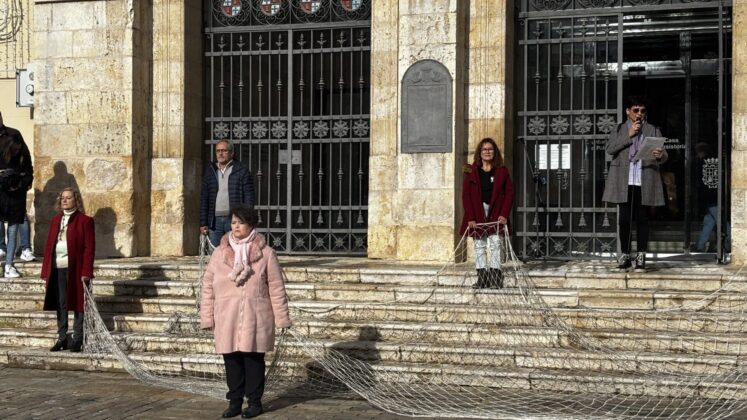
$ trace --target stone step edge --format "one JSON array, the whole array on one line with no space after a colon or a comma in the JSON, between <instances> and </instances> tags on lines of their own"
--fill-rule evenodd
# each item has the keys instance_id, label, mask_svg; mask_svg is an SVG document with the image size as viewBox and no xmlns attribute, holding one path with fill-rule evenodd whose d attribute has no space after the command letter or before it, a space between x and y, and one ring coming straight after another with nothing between
<instances>
[{"instance_id":1,"label":"stone step edge","mask_svg":"<svg viewBox=\"0 0 747 420\"><path fill-rule=\"evenodd\" d=\"M514 387L495 387L502 388L536 389L541 390L550 390L541 381L559 381L575 385L583 384L587 385L604 384L612 387L611 393L624 395L624 386L665 387L662 395L673 396L666 390L676 391L675 395L686 397L712 389L718 390L727 389L734 391L734 397L728 399L744 399L747 394L747 383L730 381L720 382L713 380L697 382L695 386L681 382L682 376L672 375L630 375L615 373L607 375L595 372L585 374L564 370L555 373L550 369L539 370L526 368L499 369L476 366L450 365L441 364L437 366L411 363L395 363L381 362L370 365L373 370L388 374L393 378L404 378L404 373L420 377L427 375L447 376L468 378L471 383L479 378L492 379L504 384L508 381L517 381ZM119 361L112 357L85 353L58 352L53 354L46 350L22 349L0 348L0 365L15 367L67 370L108 371L123 371ZM133 360L144 363L151 361L161 365L168 363L181 367L197 364L205 364L222 372L223 361L218 354L203 355L197 354L181 356L153 356L143 353L133 355ZM304 369L308 360L285 360L278 363L278 368L293 368ZM716 398L724 398L723 394L719 393ZM595 387L599 392L604 388Z\"/></svg>"},{"instance_id":2,"label":"stone step edge","mask_svg":"<svg viewBox=\"0 0 747 420\"><path fill-rule=\"evenodd\" d=\"M405 321L390 321L374 324L366 321L352 320L304 320L295 322L295 328L306 328L304 333L312 335L310 329L342 328L362 330L368 328L374 328L387 331L410 331L414 333L418 331L433 333L451 332L456 333L489 333L498 330L503 333L519 335L552 336L563 337L562 330L553 327L527 326L480 325L465 323L416 323ZM591 330L574 329L580 333L599 339L621 339L631 341L637 341L656 340L678 342L700 342L716 344L747 343L747 336L741 333L725 332L691 332L685 333L678 331L658 331L648 334L640 334L641 330L617 330L600 328ZM141 314L117 314L105 317L105 321L122 322L153 321L165 324L171 316L148 316ZM196 326L199 322L199 317L187 315L178 321L183 324L189 323ZM55 321L54 314L50 313L44 317L51 322Z\"/></svg>"},{"instance_id":3,"label":"stone step edge","mask_svg":"<svg viewBox=\"0 0 747 420\"><path fill-rule=\"evenodd\" d=\"M590 350L582 350L566 348L521 346L513 348L509 346L481 346L477 348L468 346L444 345L437 347L392 341L371 341L367 340L351 341L341 341L313 339L314 345L320 345L326 349L344 350L433 353L442 352L467 356L488 354L492 356L500 356L516 358L555 358L599 361L627 363L633 362L652 363L660 362L714 365L722 368L728 366L737 367L738 363L733 356L713 355L687 355L671 353L619 351L602 352ZM213 344L212 336L198 336L178 337L162 333L140 333L126 332L112 334L116 340L132 340L162 342L181 342L203 344ZM0 328L0 336L21 337L49 340L51 346L58 336L54 330L29 330ZM284 344L297 348L303 347L301 343L291 340Z\"/></svg>"}]
</instances>

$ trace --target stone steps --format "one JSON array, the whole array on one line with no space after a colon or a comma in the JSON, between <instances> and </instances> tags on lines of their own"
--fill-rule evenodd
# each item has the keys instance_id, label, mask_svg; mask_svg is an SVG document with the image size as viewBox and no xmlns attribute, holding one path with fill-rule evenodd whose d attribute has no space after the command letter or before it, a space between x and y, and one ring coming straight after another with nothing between
<instances>
[{"instance_id":1,"label":"stone steps","mask_svg":"<svg viewBox=\"0 0 747 420\"><path fill-rule=\"evenodd\" d=\"M438 287L421 287L401 285L327 284L287 284L286 289L290 300L309 300L330 302L395 304L480 305L495 307L519 305L524 301L519 289L490 290L474 291L470 288ZM539 289L537 293L549 307L558 308L640 310L701 309L708 312L743 312L747 305L747 293L723 292L714 295L710 292L630 289L614 290L597 290ZM105 312L168 312L193 310L195 306L195 288L187 283L171 281L131 280L97 280L94 287L98 302L104 305L111 305L118 309L106 307ZM21 309L32 308L43 300L43 283L37 280L32 282L26 279L4 280L0 284L0 310Z\"/></svg>"},{"instance_id":2,"label":"stone steps","mask_svg":"<svg viewBox=\"0 0 747 420\"><path fill-rule=\"evenodd\" d=\"M455 385L482 389L499 388L510 390L525 390L557 392L607 393L624 396L631 395L642 397L711 397L726 400L743 400L747 395L747 384L727 382L722 383L711 381L701 383L691 382L685 385L681 377L669 375L648 375L644 376L597 372L528 368L506 368L495 366L471 366L447 364L426 364L378 361L369 365L366 374L375 375L393 386L397 384L407 385L407 389L421 385L451 386ZM0 364L11 367L103 371L119 371L123 369L121 363L113 357L94 354L62 352L52 353L45 350L0 347ZM133 353L132 359L168 376L185 375L214 378L224 370L221 356L213 354L173 354ZM281 377L313 381L316 374L314 365L309 365L303 360L285 358L277 364Z\"/></svg>"},{"instance_id":3,"label":"stone steps","mask_svg":"<svg viewBox=\"0 0 747 420\"><path fill-rule=\"evenodd\" d=\"M596 265L560 270L530 268L531 280L546 304L553 308L551 316L540 306L529 308L518 289L473 292L469 285L475 280L469 269L440 272L429 266L395 267L359 259L300 259L283 258L295 330L326 347L371 362L371 368L394 382L421 384L426 382L532 390L588 392L603 384L599 392L664 396L715 395L720 385L747 398L742 385L713 384L690 388L669 377L679 373L709 374L743 370L736 362L747 344L747 319L742 315L747 304L747 281L729 271L711 269L688 272L613 273ZM97 261L94 288L102 316L116 338L134 348L133 357L156 369L172 372L223 372L222 360L213 353L212 337L195 334L199 327L194 315L186 315L174 325L187 334L175 339L162 333L173 313L195 314L199 267L192 261L171 264ZM0 364L28 367L101 370L122 368L110 357L47 352L54 341L55 313L41 311L44 288L38 277L39 263L20 264L24 279L0 279ZM288 377L306 378L309 359L299 344L291 341L280 370ZM562 326L563 322L589 341L586 347L605 346L599 351L581 351ZM546 322L556 316L562 323Z\"/></svg>"},{"instance_id":4,"label":"stone steps","mask_svg":"<svg viewBox=\"0 0 747 420\"><path fill-rule=\"evenodd\" d=\"M300 318L294 322L294 328L299 332L313 339L337 342L367 341L417 343L432 347L447 345L470 345L478 348L496 346L548 348L576 348L578 339L560 330L544 326L514 326L447 323L424 323L388 321L375 323L368 320L312 320ZM585 341L583 345L588 348L600 347L603 351L670 353L678 356L690 354L721 356L737 356L743 354L743 349L747 344L747 336L741 333L656 332L645 330L612 330L594 329L574 331ZM102 314L110 330L120 333L157 334L164 332L172 315L134 314ZM0 313L3 322L0 326L10 331L31 329L52 330L55 326L54 314L50 312L44 313L30 312L22 313ZM175 322L174 329L190 336L199 331L199 320L193 316L187 315Z\"/></svg>"},{"instance_id":5,"label":"stone steps","mask_svg":"<svg viewBox=\"0 0 747 420\"><path fill-rule=\"evenodd\" d=\"M502 345L492 346L442 345L438 347L394 341L368 341L361 339L356 341L314 340L318 345L356 359L374 362L420 364L460 364L474 366L491 366L505 368L547 369L623 373L635 370L647 374L670 373L681 373L685 368L690 373L719 372L726 373L737 368L737 363L733 358L720 356L680 355L661 353L642 354L629 352L602 353L564 348L552 348ZM177 336L161 333L114 333L114 338L127 353L169 355L214 354L213 335L191 336ZM32 330L0 329L0 347L15 348L50 348L56 340L56 332L52 330ZM284 355L293 359L302 359L309 356L303 345L289 338ZM272 359L272 354L268 354L268 359Z\"/></svg>"}]
</instances>

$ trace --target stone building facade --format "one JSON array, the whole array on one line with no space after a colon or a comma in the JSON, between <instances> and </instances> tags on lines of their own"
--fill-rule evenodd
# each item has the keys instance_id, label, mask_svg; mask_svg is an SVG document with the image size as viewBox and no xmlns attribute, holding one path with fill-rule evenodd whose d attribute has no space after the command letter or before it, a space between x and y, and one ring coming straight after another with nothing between
<instances>
[{"instance_id":1,"label":"stone building facade","mask_svg":"<svg viewBox=\"0 0 747 420\"><path fill-rule=\"evenodd\" d=\"M22 23L29 36L5 40L2 45L17 47L23 38L29 56L5 61L5 67L23 67L32 62L36 73L35 105L30 119L36 172L34 197L35 247L41 249L56 192L66 185L77 185L83 193L87 212L97 219L97 252L99 256L188 255L197 252L199 186L207 151L206 120L210 99L206 85L211 67L206 65L205 14L216 8L195 0L26 0ZM368 257L417 262L449 260L458 238L455 232L461 217L461 167L471 159L471 150L482 137L496 138L519 188L526 181L515 163L523 161L514 139L520 135L517 125L518 94L524 79L517 69L523 21L518 15L526 3L497 0L373 0L369 2L339 2L347 8L370 7L370 111L370 143L368 156L365 253ZM410 66L423 60L437 60L450 74L451 92L450 151L436 153L402 153L403 78ZM741 244L747 240L747 189L744 160L747 155L747 109L741 93L743 75L742 6L740 0L733 1L731 42L733 101L728 109L731 116L730 216L734 243L732 261L741 264L747 257ZM235 1L217 5L227 7L237 7L282 5L284 1ZM290 2L313 11L329 2ZM10 73L3 75L3 97L10 84ZM8 125L21 125L6 116ZM0 0L11 5L23 0Z\"/></svg>"}]
</instances>

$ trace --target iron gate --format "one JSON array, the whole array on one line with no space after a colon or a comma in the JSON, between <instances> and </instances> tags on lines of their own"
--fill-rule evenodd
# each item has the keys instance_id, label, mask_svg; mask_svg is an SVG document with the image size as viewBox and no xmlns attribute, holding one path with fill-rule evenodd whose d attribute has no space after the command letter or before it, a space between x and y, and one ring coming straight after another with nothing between
<instances>
[{"instance_id":1,"label":"iron gate","mask_svg":"<svg viewBox=\"0 0 747 420\"><path fill-rule=\"evenodd\" d=\"M728 112L729 48L724 45L724 35L730 32L731 4L715 1L664 0L522 0L518 17L518 68L517 122L518 144L514 156L514 172L518 186L515 219L518 247L526 258L586 258L590 255L611 255L617 251L617 209L601 200L610 160L604 149L610 133L622 120L624 87L640 76L654 79L668 75L690 81L693 77L713 74L714 96L718 97L713 126L708 128L718 148L719 162L724 162L723 152L729 150L728 122L723 121ZM624 50L625 42L644 44L645 34L661 33L678 33L680 57L641 62L634 52ZM691 131L692 105L689 96L680 114L685 114L682 133L672 140L672 147L682 147L682 162L693 162L692 148L697 140ZM714 57L691 60L690 35L698 37L715 33ZM681 200L686 211L678 216L686 223L696 223L698 217L688 212L693 200L683 182ZM727 208L724 165L719 165L719 209ZM693 181L688 168L681 177L688 182ZM722 233L726 218L721 218L718 231ZM686 249L690 237L684 240Z\"/></svg>"},{"instance_id":2,"label":"iron gate","mask_svg":"<svg viewBox=\"0 0 747 420\"><path fill-rule=\"evenodd\" d=\"M212 159L215 142L226 137L235 144L235 157L249 166L254 177L260 231L266 234L269 242L278 253L366 255L367 244L368 160L369 154L370 0L285 1L281 0L210 0L206 7L206 77L205 156Z\"/></svg>"}]
</instances>

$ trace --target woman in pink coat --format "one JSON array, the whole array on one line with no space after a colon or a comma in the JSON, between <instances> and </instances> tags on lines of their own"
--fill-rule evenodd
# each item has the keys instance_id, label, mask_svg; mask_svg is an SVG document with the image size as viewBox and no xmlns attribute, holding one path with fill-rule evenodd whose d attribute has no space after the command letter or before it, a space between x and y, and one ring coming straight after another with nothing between
<instances>
[{"instance_id":1,"label":"woman in pink coat","mask_svg":"<svg viewBox=\"0 0 747 420\"><path fill-rule=\"evenodd\" d=\"M201 328L214 330L216 351L223 355L226 372L229 406L223 413L224 418L233 417L241 413L241 418L252 418L262 413L261 399L264 391L265 377L265 353L274 350L275 327L286 328L291 326L286 295L281 270L274 250L266 244L264 237L254 229L257 221L256 213L246 207L238 207L231 210L231 231L224 235L211 257L202 281L201 306ZM243 396L247 397L248 407L242 412Z\"/></svg>"}]
</instances>

